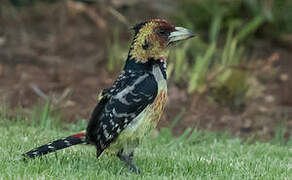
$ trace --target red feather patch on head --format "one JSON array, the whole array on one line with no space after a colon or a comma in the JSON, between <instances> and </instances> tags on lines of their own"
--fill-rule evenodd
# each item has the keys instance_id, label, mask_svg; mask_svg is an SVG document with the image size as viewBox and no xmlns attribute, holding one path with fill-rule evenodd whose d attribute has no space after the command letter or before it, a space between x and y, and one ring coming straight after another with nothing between
<instances>
[{"instance_id":1,"label":"red feather patch on head","mask_svg":"<svg viewBox=\"0 0 292 180\"><path fill-rule=\"evenodd\" d=\"M170 27L168 28L173 28L174 30L174 25L170 22L164 19L152 19L148 22L155 22L161 24L161 26Z\"/></svg>"},{"instance_id":2,"label":"red feather patch on head","mask_svg":"<svg viewBox=\"0 0 292 180\"><path fill-rule=\"evenodd\" d=\"M155 19L152 19L145 21L141 23L139 23L132 27L132 28L135 32L136 35L142 27L146 24L150 22L153 22L159 24L159 27L163 29L172 32L170 31L174 31L175 26L170 22L164 19L160 19L159 18Z\"/></svg>"},{"instance_id":3,"label":"red feather patch on head","mask_svg":"<svg viewBox=\"0 0 292 180\"><path fill-rule=\"evenodd\" d=\"M168 35L169 36L171 32L175 31L175 26L171 23L163 19L153 19L149 22L153 22L158 25L153 30L157 39L159 42L161 47L163 46L168 39Z\"/></svg>"},{"instance_id":4,"label":"red feather patch on head","mask_svg":"<svg viewBox=\"0 0 292 180\"><path fill-rule=\"evenodd\" d=\"M149 21L154 22L158 24L159 24L157 28L157 31L163 31L169 33L175 30L175 26L171 23L163 19L153 19Z\"/></svg>"}]
</instances>

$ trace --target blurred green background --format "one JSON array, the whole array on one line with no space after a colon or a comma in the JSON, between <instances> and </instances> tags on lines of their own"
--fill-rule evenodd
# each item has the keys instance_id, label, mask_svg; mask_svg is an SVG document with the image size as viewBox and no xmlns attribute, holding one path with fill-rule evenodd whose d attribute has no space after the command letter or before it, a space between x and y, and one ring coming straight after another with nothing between
<instances>
[{"instance_id":1,"label":"blurred green background","mask_svg":"<svg viewBox=\"0 0 292 180\"><path fill-rule=\"evenodd\" d=\"M233 135L261 140L269 140L277 136L284 140L290 139L292 130L292 58L292 1L288 0L153 0L86 0L62 0L58 1L38 0L1 0L0 5L0 103L2 114L5 109L12 117L15 111L36 117L42 111L50 111L58 116L60 121L77 123L82 119L88 119L90 113L97 101L97 96L101 89L110 86L124 64L133 34L128 28L139 22L152 18L164 18L179 26L187 27L196 33L196 38L179 45L172 51L168 61L169 93L169 101L164 115L159 125L160 128L172 123L175 134L180 134L188 127L220 132L228 132ZM40 117L40 123L45 118Z\"/></svg>"}]
</instances>

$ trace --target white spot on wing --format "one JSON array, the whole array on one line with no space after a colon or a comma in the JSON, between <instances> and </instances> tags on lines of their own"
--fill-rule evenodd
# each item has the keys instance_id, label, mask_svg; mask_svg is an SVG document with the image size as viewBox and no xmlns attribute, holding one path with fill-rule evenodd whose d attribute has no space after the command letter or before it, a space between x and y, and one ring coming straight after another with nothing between
<instances>
[{"instance_id":1,"label":"white spot on wing","mask_svg":"<svg viewBox=\"0 0 292 180\"><path fill-rule=\"evenodd\" d=\"M71 144L68 140L64 140L64 142L67 146L71 146Z\"/></svg>"},{"instance_id":2,"label":"white spot on wing","mask_svg":"<svg viewBox=\"0 0 292 180\"><path fill-rule=\"evenodd\" d=\"M117 113L115 108L113 108L113 112L114 116L120 118L124 117L128 117L131 116L132 118L133 114L135 116L137 115L134 113Z\"/></svg>"},{"instance_id":3,"label":"white spot on wing","mask_svg":"<svg viewBox=\"0 0 292 180\"><path fill-rule=\"evenodd\" d=\"M112 126L114 126L114 122L111 118L110 121L110 122Z\"/></svg>"},{"instance_id":4,"label":"white spot on wing","mask_svg":"<svg viewBox=\"0 0 292 180\"><path fill-rule=\"evenodd\" d=\"M120 133L121 129L119 127L117 130L117 133Z\"/></svg>"},{"instance_id":5,"label":"white spot on wing","mask_svg":"<svg viewBox=\"0 0 292 180\"><path fill-rule=\"evenodd\" d=\"M107 130L105 128L103 132L103 133L106 139L110 138L109 137L109 134Z\"/></svg>"},{"instance_id":6,"label":"white spot on wing","mask_svg":"<svg viewBox=\"0 0 292 180\"><path fill-rule=\"evenodd\" d=\"M136 98L138 99L133 99L134 102L139 102L143 99L140 98Z\"/></svg>"}]
</instances>

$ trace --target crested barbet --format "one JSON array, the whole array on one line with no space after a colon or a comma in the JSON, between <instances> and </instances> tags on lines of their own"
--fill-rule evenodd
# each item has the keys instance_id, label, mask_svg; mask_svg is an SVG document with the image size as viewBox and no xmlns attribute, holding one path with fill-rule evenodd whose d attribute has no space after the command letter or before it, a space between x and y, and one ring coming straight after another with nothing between
<instances>
[{"instance_id":1,"label":"crested barbet","mask_svg":"<svg viewBox=\"0 0 292 180\"><path fill-rule=\"evenodd\" d=\"M90 144L95 146L97 151L97 158L103 153L115 155L129 166L132 171L139 173L140 171L133 162L134 150L145 136L156 127L163 112L167 99L167 85L166 64L170 48L174 44L179 41L188 39L194 36L192 32L185 28L181 27L176 27L171 23L163 19L152 19L135 25L132 29L135 33L124 68L118 77L110 88L103 90L101 98L99 102L93 111L86 130L82 132L54 141L23 154L25 159L39 156L75 145L85 143Z\"/></svg>"}]
</instances>

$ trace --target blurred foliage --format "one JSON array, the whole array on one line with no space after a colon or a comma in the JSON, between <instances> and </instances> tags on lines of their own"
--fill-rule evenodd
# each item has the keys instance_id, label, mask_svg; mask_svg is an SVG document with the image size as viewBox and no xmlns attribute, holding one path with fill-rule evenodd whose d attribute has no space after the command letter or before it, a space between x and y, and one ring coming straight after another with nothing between
<instances>
[{"instance_id":1,"label":"blurred foliage","mask_svg":"<svg viewBox=\"0 0 292 180\"><path fill-rule=\"evenodd\" d=\"M128 50L129 45L121 45L120 39L119 36L119 31L118 29L114 29L112 37L112 39L108 39L106 43L107 43L108 55L108 59L107 68L111 71L121 68L124 63L127 56Z\"/></svg>"},{"instance_id":2,"label":"blurred foliage","mask_svg":"<svg viewBox=\"0 0 292 180\"><path fill-rule=\"evenodd\" d=\"M274 32L275 35L280 32L288 33L292 33L292 10L291 12L292 6L292 1L290 0L274 0L273 3L273 15L272 22L270 25L269 30L270 28L272 33Z\"/></svg>"},{"instance_id":3,"label":"blurred foliage","mask_svg":"<svg viewBox=\"0 0 292 180\"><path fill-rule=\"evenodd\" d=\"M12 110L12 111L5 106L6 105L0 106L0 125L3 126L10 126L8 125L12 123L10 122L12 121L22 126L24 125L26 126L37 127L41 129L41 130L54 128L54 129L63 127L61 122L61 115L59 111L55 109L54 105L50 102L52 101L48 99L45 103L40 103L36 105L31 109L33 110L26 110L19 106L16 112Z\"/></svg>"},{"instance_id":4,"label":"blurred foliage","mask_svg":"<svg viewBox=\"0 0 292 180\"><path fill-rule=\"evenodd\" d=\"M11 4L16 7L29 6L34 4L38 2L54 3L58 0L10 0Z\"/></svg>"},{"instance_id":5,"label":"blurred foliage","mask_svg":"<svg viewBox=\"0 0 292 180\"><path fill-rule=\"evenodd\" d=\"M292 5L292 1L284 0L277 1L269 0L248 0L244 1L238 0L233 1L223 0L184 0L180 2L180 12L174 17L176 24L180 24L194 30L198 36L189 43L182 47L177 48L172 55L169 65L175 80L178 82L182 80L187 83L189 93L195 92L202 93L206 93L217 102L228 106L242 108L249 88L247 81L251 74L248 67L251 63L246 55L245 50L249 45L252 39L257 36L268 39L274 36L275 37L281 33L286 33L291 32L292 18L292 14L288 7Z\"/></svg>"},{"instance_id":6,"label":"blurred foliage","mask_svg":"<svg viewBox=\"0 0 292 180\"><path fill-rule=\"evenodd\" d=\"M291 10L292 6L292 1L288 0L236 0L232 1L228 0L181 0L180 3L180 8L181 10L177 16L175 17L178 22L185 24L199 31L204 30L202 31L208 30L210 39L212 41L220 31L228 29L229 24L231 21L235 21L239 24L244 24L252 20L252 19L261 17L264 18L263 22L260 27L256 29L258 33L265 32L273 33L274 34L284 32L292 32L292 14ZM220 24L221 21L222 25L218 32L211 29L218 24ZM210 22L214 22L212 24L210 27ZM261 22L259 18L257 22Z\"/></svg>"}]
</instances>

